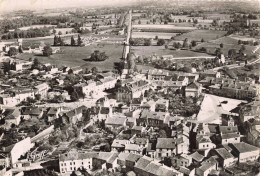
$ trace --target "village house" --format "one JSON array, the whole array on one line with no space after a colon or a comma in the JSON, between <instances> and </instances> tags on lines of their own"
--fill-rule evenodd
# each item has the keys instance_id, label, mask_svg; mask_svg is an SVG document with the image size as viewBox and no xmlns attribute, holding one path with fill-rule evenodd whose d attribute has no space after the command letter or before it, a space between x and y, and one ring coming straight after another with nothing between
<instances>
[{"instance_id":1,"label":"village house","mask_svg":"<svg viewBox=\"0 0 260 176\"><path fill-rule=\"evenodd\" d=\"M212 94L225 97L239 99L248 99L256 97L259 93L255 85L247 84L249 83L236 81L226 80L228 81L223 82L220 84L215 84L211 86L209 86L209 92Z\"/></svg>"},{"instance_id":2,"label":"village house","mask_svg":"<svg viewBox=\"0 0 260 176\"><path fill-rule=\"evenodd\" d=\"M122 140L114 139L113 144L112 142L111 149L112 151L116 151L121 152L125 150L125 146L126 144L130 144L130 141L128 140Z\"/></svg>"},{"instance_id":3,"label":"village house","mask_svg":"<svg viewBox=\"0 0 260 176\"><path fill-rule=\"evenodd\" d=\"M61 111L61 109L60 108L50 107L47 112L46 114L48 121L49 122L55 121L54 120L59 118L59 114Z\"/></svg>"},{"instance_id":4,"label":"village house","mask_svg":"<svg viewBox=\"0 0 260 176\"><path fill-rule=\"evenodd\" d=\"M185 93L186 97L198 97L200 96L202 91L202 87L201 84L197 83L198 82L194 82L190 84L185 87Z\"/></svg>"},{"instance_id":5,"label":"village house","mask_svg":"<svg viewBox=\"0 0 260 176\"><path fill-rule=\"evenodd\" d=\"M166 116L170 115L169 114L164 112L154 112L145 110L144 109L141 113L140 117L135 120L137 120L137 124L140 126L144 126L161 127L161 128L164 127L166 125L165 122Z\"/></svg>"},{"instance_id":6,"label":"village house","mask_svg":"<svg viewBox=\"0 0 260 176\"><path fill-rule=\"evenodd\" d=\"M234 154L235 157L238 157L238 162L240 163L244 163L252 161L256 161L259 157L260 155L259 151L260 152L259 148L251 145L244 142L240 142L240 143L229 144L229 146L232 150Z\"/></svg>"},{"instance_id":7,"label":"village house","mask_svg":"<svg viewBox=\"0 0 260 176\"><path fill-rule=\"evenodd\" d=\"M211 172L212 171L217 170L218 168L218 164L217 160L213 157L211 157L206 160L202 162L200 167L196 168L196 175L201 176L208 176Z\"/></svg>"},{"instance_id":8,"label":"village house","mask_svg":"<svg viewBox=\"0 0 260 176\"><path fill-rule=\"evenodd\" d=\"M35 95L38 94L42 97L40 98L46 98L47 96L48 91L50 87L49 86L47 83L44 83L40 84L36 86L35 87L36 91L35 89Z\"/></svg>"},{"instance_id":9,"label":"village house","mask_svg":"<svg viewBox=\"0 0 260 176\"><path fill-rule=\"evenodd\" d=\"M224 148L220 148L213 150L213 153L217 155L219 158L218 157L219 163L220 166L226 168L224 167L229 167L233 165L237 162L238 159L234 157L231 153Z\"/></svg>"},{"instance_id":10,"label":"village house","mask_svg":"<svg viewBox=\"0 0 260 176\"><path fill-rule=\"evenodd\" d=\"M69 123L75 124L79 121L82 121L82 119L86 110L88 109L83 105L83 106L78 107L67 112L62 115L61 118L62 122L66 124L71 124Z\"/></svg>"},{"instance_id":11,"label":"village house","mask_svg":"<svg viewBox=\"0 0 260 176\"><path fill-rule=\"evenodd\" d=\"M43 113L43 108L37 107L23 107L21 110L21 117L26 120L34 118L39 119L42 117L44 112Z\"/></svg>"},{"instance_id":12,"label":"village house","mask_svg":"<svg viewBox=\"0 0 260 176\"><path fill-rule=\"evenodd\" d=\"M110 152L99 152L97 157L94 157L93 160L93 164L92 162L93 168L98 169L114 169L118 167L117 161L118 153Z\"/></svg>"},{"instance_id":13,"label":"village house","mask_svg":"<svg viewBox=\"0 0 260 176\"><path fill-rule=\"evenodd\" d=\"M182 167L187 167L191 165L192 163L192 159L189 155L185 154L180 154L182 155L176 155L172 157L172 163L174 166L175 167L180 167L184 166Z\"/></svg>"},{"instance_id":14,"label":"village house","mask_svg":"<svg viewBox=\"0 0 260 176\"><path fill-rule=\"evenodd\" d=\"M197 135L196 138L196 148L200 150L208 149L212 149L216 148L216 146L211 140L209 136L203 135L205 136L199 135Z\"/></svg>"},{"instance_id":15,"label":"village house","mask_svg":"<svg viewBox=\"0 0 260 176\"><path fill-rule=\"evenodd\" d=\"M1 119L4 119L5 121L4 127L7 129L11 128L12 126L13 125L18 126L20 124L21 118L21 113L19 109L17 108L13 108L15 109L3 109L0 115Z\"/></svg>"},{"instance_id":16,"label":"village house","mask_svg":"<svg viewBox=\"0 0 260 176\"><path fill-rule=\"evenodd\" d=\"M133 171L134 169L134 167L139 159L143 156L138 154L129 153L129 154L125 159L126 172L127 171Z\"/></svg>"},{"instance_id":17,"label":"village house","mask_svg":"<svg viewBox=\"0 0 260 176\"><path fill-rule=\"evenodd\" d=\"M141 80L140 80L133 83L127 84L124 86L119 88L117 92L116 93L116 99L118 102L122 102L129 103L134 98L138 98L142 95L140 94L144 94L145 90L147 90L149 89L149 85L147 81Z\"/></svg>"}]
</instances>

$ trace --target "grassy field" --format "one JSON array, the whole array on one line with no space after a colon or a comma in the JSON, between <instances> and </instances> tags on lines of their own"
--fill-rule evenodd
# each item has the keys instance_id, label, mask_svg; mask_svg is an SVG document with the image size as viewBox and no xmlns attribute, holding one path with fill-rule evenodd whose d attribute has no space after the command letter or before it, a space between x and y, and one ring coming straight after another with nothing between
<instances>
[{"instance_id":1,"label":"grassy field","mask_svg":"<svg viewBox=\"0 0 260 176\"><path fill-rule=\"evenodd\" d=\"M156 35L157 36L159 37L157 38L164 39L171 39L171 37L173 37L177 35L177 33L165 33L149 32L133 32L132 34L132 38L150 38L154 39Z\"/></svg>"},{"instance_id":2,"label":"grassy field","mask_svg":"<svg viewBox=\"0 0 260 176\"><path fill-rule=\"evenodd\" d=\"M36 56L33 54L26 54L28 53L21 54L17 57L26 60L37 57L41 63L49 63L59 66L57 67L64 66L68 66L72 67L76 66L80 66L84 68L88 68L97 67L101 70L109 70L113 69L114 65L114 62L119 62L122 55L123 50L123 46L119 45L107 44L102 47L99 46L95 44L83 47L72 47L68 46L64 47L61 47L62 52L52 55L49 57L40 56ZM84 60L89 58L90 56L95 50L100 50L98 51L105 52L109 57L109 59L101 62L91 62Z\"/></svg>"},{"instance_id":3,"label":"grassy field","mask_svg":"<svg viewBox=\"0 0 260 176\"><path fill-rule=\"evenodd\" d=\"M31 28L37 28L50 27L56 27L56 25L31 25L33 26L29 26L18 28L21 30L27 30Z\"/></svg>"},{"instance_id":4,"label":"grassy field","mask_svg":"<svg viewBox=\"0 0 260 176\"><path fill-rule=\"evenodd\" d=\"M207 42L202 43L196 46L195 49L198 49L204 47L208 50L208 52L212 54L215 53L216 48L219 48L221 43L225 44L224 45L223 49L224 55L228 55L228 51L231 49L236 49L237 51L238 52L241 47L241 45L238 45L238 40L232 39L234 38L227 37L223 37L216 40L214 40ZM245 45L246 51L244 52L248 55L251 55L253 50L256 48L255 46Z\"/></svg>"},{"instance_id":5,"label":"grassy field","mask_svg":"<svg viewBox=\"0 0 260 176\"><path fill-rule=\"evenodd\" d=\"M166 55L173 55L175 57L187 57L204 56L210 56L207 54L203 53L199 53L187 50L179 50L165 49L164 46L138 46L136 47L131 47L131 50L138 55L149 56L154 55L154 54L159 56Z\"/></svg>"},{"instance_id":6,"label":"grassy field","mask_svg":"<svg viewBox=\"0 0 260 176\"><path fill-rule=\"evenodd\" d=\"M249 75L251 74L260 75L260 63L257 63L253 65L253 67L254 65L253 70L249 70L244 67L236 68L232 69L233 72L237 75L241 75L245 74Z\"/></svg>"},{"instance_id":7,"label":"grassy field","mask_svg":"<svg viewBox=\"0 0 260 176\"><path fill-rule=\"evenodd\" d=\"M138 25L133 25L133 28L140 29L171 29L175 30L173 29L180 30L193 30L197 29L194 27L178 26L172 25L156 24L142 24Z\"/></svg>"},{"instance_id":8,"label":"grassy field","mask_svg":"<svg viewBox=\"0 0 260 176\"><path fill-rule=\"evenodd\" d=\"M205 30L196 30L194 31L190 31L192 32L185 33L179 36L175 37L175 40L185 40L183 39L187 38L191 41L192 40L198 41L202 41L201 40L203 37L204 41L214 40L225 35L226 33L226 31L221 31Z\"/></svg>"}]
</instances>

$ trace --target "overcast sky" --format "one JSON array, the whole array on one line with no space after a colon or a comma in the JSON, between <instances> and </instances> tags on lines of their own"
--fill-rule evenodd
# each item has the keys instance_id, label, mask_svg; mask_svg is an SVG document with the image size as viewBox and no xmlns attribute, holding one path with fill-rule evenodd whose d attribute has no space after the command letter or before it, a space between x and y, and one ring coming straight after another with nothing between
<instances>
[{"instance_id":1,"label":"overcast sky","mask_svg":"<svg viewBox=\"0 0 260 176\"><path fill-rule=\"evenodd\" d=\"M137 0L0 0L0 11L20 10L21 9L37 9L56 8L62 7L77 6L88 6L103 5L107 5L112 4L110 5L121 3L119 4L127 2L135 1Z\"/></svg>"}]
</instances>

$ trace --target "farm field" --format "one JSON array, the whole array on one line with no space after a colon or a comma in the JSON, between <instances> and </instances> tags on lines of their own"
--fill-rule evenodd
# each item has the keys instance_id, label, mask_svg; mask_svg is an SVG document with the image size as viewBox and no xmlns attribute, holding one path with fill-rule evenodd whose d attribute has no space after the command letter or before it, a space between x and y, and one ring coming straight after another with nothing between
<instances>
[{"instance_id":1,"label":"farm field","mask_svg":"<svg viewBox=\"0 0 260 176\"><path fill-rule=\"evenodd\" d=\"M49 57L41 56L36 56L33 54L29 54L25 53L18 56L16 57L22 59L27 60L30 58L38 58L40 62L45 63L49 63L59 66L57 67L64 66L69 66L71 67L80 66L84 68L88 68L90 69L93 67L97 67L101 70L109 70L113 69L114 65L114 62L119 62L122 55L123 47L122 45L117 45L109 44L100 46L100 45L95 44L83 47L71 47L69 46L61 47L61 53L54 54ZM95 50L99 50L101 52L105 52L109 57L109 59L102 62L91 62L84 60L89 58L90 56Z\"/></svg>"},{"instance_id":2,"label":"farm field","mask_svg":"<svg viewBox=\"0 0 260 176\"><path fill-rule=\"evenodd\" d=\"M191 40L200 41L203 37L204 41L214 40L225 35L226 33L226 31L220 31L204 30L196 30L194 31L190 31L192 32L185 33L179 36L175 37L175 40L184 40L186 38L191 41Z\"/></svg>"},{"instance_id":3,"label":"farm field","mask_svg":"<svg viewBox=\"0 0 260 176\"><path fill-rule=\"evenodd\" d=\"M171 39L171 37L173 37L177 35L177 33L165 33L149 32L133 32L132 34L132 38L150 38L154 39L156 35L157 36L159 37L157 38L164 39Z\"/></svg>"},{"instance_id":4,"label":"farm field","mask_svg":"<svg viewBox=\"0 0 260 176\"><path fill-rule=\"evenodd\" d=\"M133 25L133 28L142 29L165 29L180 30L194 30L197 28L193 27L177 26L173 25L169 25L153 24L147 24L143 25L141 24L139 25Z\"/></svg>"},{"instance_id":5,"label":"farm field","mask_svg":"<svg viewBox=\"0 0 260 176\"><path fill-rule=\"evenodd\" d=\"M205 56L209 56L208 54L204 53L199 53L187 50L179 50L165 49L164 46L137 46L135 47L131 47L131 51L132 51L137 55L149 56L154 55L162 56L165 55L173 55L173 57L188 57Z\"/></svg>"},{"instance_id":6,"label":"farm field","mask_svg":"<svg viewBox=\"0 0 260 176\"><path fill-rule=\"evenodd\" d=\"M18 28L21 30L27 30L31 28L37 28L50 27L56 27L56 25L31 25L33 26L29 26Z\"/></svg>"},{"instance_id":7,"label":"farm field","mask_svg":"<svg viewBox=\"0 0 260 176\"><path fill-rule=\"evenodd\" d=\"M220 47L221 46L219 46L222 42L224 45L223 49L224 55L228 55L228 51L231 49L236 49L237 53L238 52L242 45L238 45L238 44L237 40L233 39L234 40L230 39L230 41L228 38L224 37L225 38L220 38L220 39L208 42L205 42L200 44L195 47L195 49L199 49L203 47L207 49L209 53L214 54L216 49ZM255 46L245 45L246 51L244 52L248 55L251 55L253 50L257 48Z\"/></svg>"}]
</instances>

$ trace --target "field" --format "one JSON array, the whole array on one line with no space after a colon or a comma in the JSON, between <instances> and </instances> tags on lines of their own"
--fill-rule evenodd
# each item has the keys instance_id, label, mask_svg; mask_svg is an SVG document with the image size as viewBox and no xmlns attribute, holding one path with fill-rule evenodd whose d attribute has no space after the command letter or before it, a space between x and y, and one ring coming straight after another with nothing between
<instances>
[{"instance_id":1,"label":"field","mask_svg":"<svg viewBox=\"0 0 260 176\"><path fill-rule=\"evenodd\" d=\"M210 56L207 54L203 53L199 53L187 50L179 50L165 49L164 46L137 46L135 47L131 47L131 51L132 51L137 55L149 56L154 55L162 56L165 55L173 55L173 57L187 57L204 56Z\"/></svg>"},{"instance_id":2,"label":"field","mask_svg":"<svg viewBox=\"0 0 260 176\"><path fill-rule=\"evenodd\" d=\"M66 34L66 32L70 33L71 32L73 28L55 28L56 32L57 35L59 32L62 32L62 34Z\"/></svg>"},{"instance_id":3,"label":"field","mask_svg":"<svg viewBox=\"0 0 260 176\"><path fill-rule=\"evenodd\" d=\"M114 62L119 62L122 55L123 47L122 45L116 45L108 44L101 47L95 44L83 47L72 47L68 46L64 47L61 47L62 52L52 55L49 57L40 56L36 56L33 54L21 54L17 57L26 60L37 57L41 63L49 63L59 66L57 67L64 66L68 66L72 67L76 66L80 66L84 68L88 68L97 67L101 70L109 70L113 69L114 65ZM109 57L109 59L102 62L91 62L84 60L89 58L90 56L95 50L98 50L102 52L104 51Z\"/></svg>"},{"instance_id":4,"label":"field","mask_svg":"<svg viewBox=\"0 0 260 176\"><path fill-rule=\"evenodd\" d=\"M194 30L197 28L193 27L188 27L180 26L170 25L152 24L143 24L145 25L139 24L141 25L133 25L133 28L142 29L164 29L179 30Z\"/></svg>"},{"instance_id":5,"label":"field","mask_svg":"<svg viewBox=\"0 0 260 176\"><path fill-rule=\"evenodd\" d=\"M247 75L249 76L251 74L260 75L260 63L257 63L252 65L254 66L252 70L248 70L244 67L236 68L232 69L232 70L235 74L239 76L240 75L248 74Z\"/></svg>"},{"instance_id":6,"label":"field","mask_svg":"<svg viewBox=\"0 0 260 176\"><path fill-rule=\"evenodd\" d=\"M57 25L31 25L33 26L29 26L18 28L21 30L27 30L31 28L37 28L50 27L54 27Z\"/></svg>"},{"instance_id":7,"label":"field","mask_svg":"<svg viewBox=\"0 0 260 176\"><path fill-rule=\"evenodd\" d=\"M195 49L198 49L203 47L207 49L209 53L213 54L214 53L215 53L216 48L219 48L221 43L225 44L224 45L223 49L224 55L228 55L228 51L231 49L236 49L237 53L241 47L241 45L238 45L238 40L237 40L233 38L227 37L223 37L216 40L214 40L207 42L202 43L196 46ZM256 48L255 46L245 45L246 51L244 52L248 55L251 55L253 50Z\"/></svg>"},{"instance_id":8,"label":"field","mask_svg":"<svg viewBox=\"0 0 260 176\"><path fill-rule=\"evenodd\" d=\"M149 32L133 32L132 34L132 38L150 38L154 39L156 35L157 36L159 37L157 38L164 39L171 39L171 37L173 37L177 35L177 33L165 33Z\"/></svg>"},{"instance_id":9,"label":"field","mask_svg":"<svg viewBox=\"0 0 260 176\"><path fill-rule=\"evenodd\" d=\"M197 41L201 41L202 37L204 40L205 41L214 40L225 35L227 33L224 31L220 31L204 30L197 30L193 31L190 31L192 32L185 33L179 36L175 37L175 40L185 40L183 39L188 38L188 40L192 41L193 40Z\"/></svg>"}]
</instances>

